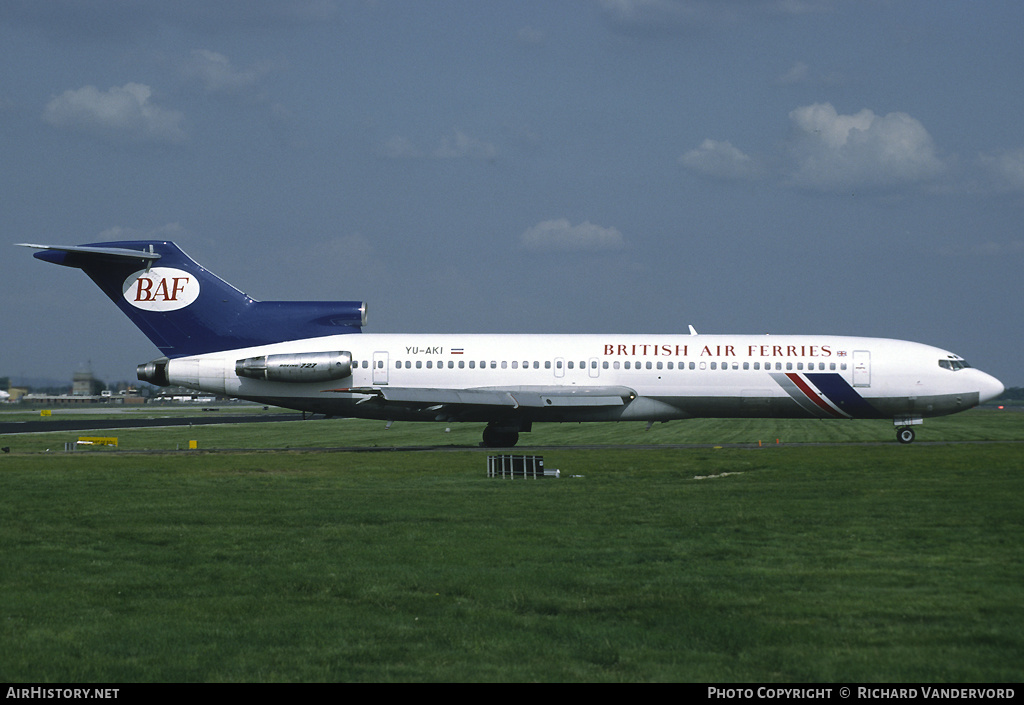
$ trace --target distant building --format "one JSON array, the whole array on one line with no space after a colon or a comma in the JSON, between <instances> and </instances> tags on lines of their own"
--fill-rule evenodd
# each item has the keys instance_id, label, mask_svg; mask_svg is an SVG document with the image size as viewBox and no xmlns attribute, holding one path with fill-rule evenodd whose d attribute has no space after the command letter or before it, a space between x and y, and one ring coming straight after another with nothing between
<instances>
[{"instance_id":1,"label":"distant building","mask_svg":"<svg viewBox=\"0 0 1024 705\"><path fill-rule=\"evenodd\" d=\"M91 370L84 371L76 371L73 376L72 396L95 396L100 394L104 385L93 377Z\"/></svg>"}]
</instances>

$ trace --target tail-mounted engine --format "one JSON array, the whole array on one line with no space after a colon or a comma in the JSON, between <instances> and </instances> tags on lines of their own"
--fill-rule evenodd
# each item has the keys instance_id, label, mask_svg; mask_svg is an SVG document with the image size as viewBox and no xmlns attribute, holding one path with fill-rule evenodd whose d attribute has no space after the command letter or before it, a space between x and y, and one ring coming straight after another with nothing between
<instances>
[{"instance_id":1,"label":"tail-mounted engine","mask_svg":"<svg viewBox=\"0 0 1024 705\"><path fill-rule=\"evenodd\" d=\"M159 386L169 386L168 369L169 358L162 357L147 363L137 365L137 378L141 381L150 383Z\"/></svg>"},{"instance_id":2,"label":"tail-mounted engine","mask_svg":"<svg viewBox=\"0 0 1024 705\"><path fill-rule=\"evenodd\" d=\"M265 381L294 382L321 382L345 378L351 376L352 364L350 351L280 354L253 357L237 360L235 366L235 373L240 377Z\"/></svg>"}]
</instances>

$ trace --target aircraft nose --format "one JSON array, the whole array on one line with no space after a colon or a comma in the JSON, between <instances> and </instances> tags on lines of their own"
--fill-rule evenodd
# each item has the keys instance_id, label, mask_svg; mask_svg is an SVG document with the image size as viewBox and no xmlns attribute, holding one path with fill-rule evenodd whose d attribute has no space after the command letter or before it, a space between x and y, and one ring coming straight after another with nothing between
<instances>
[{"instance_id":1,"label":"aircraft nose","mask_svg":"<svg viewBox=\"0 0 1024 705\"><path fill-rule=\"evenodd\" d=\"M984 373L980 382L979 395L980 403L985 403L1000 396L1003 392L1005 388L1001 382L993 376Z\"/></svg>"}]
</instances>

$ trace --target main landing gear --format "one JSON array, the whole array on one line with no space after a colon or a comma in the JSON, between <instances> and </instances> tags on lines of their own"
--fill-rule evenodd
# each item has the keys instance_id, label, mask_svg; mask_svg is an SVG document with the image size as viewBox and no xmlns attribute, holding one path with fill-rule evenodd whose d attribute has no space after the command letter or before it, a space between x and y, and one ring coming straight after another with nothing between
<instances>
[{"instance_id":1,"label":"main landing gear","mask_svg":"<svg viewBox=\"0 0 1024 705\"><path fill-rule=\"evenodd\" d=\"M908 444L913 442L915 438L915 431L910 427L902 427L897 429L897 439L900 444Z\"/></svg>"},{"instance_id":2,"label":"main landing gear","mask_svg":"<svg viewBox=\"0 0 1024 705\"><path fill-rule=\"evenodd\" d=\"M502 447L511 447L515 446L519 439L519 432L529 432L533 424L529 422L517 424L499 424L491 422L487 426L482 433L482 446L495 448Z\"/></svg>"}]
</instances>

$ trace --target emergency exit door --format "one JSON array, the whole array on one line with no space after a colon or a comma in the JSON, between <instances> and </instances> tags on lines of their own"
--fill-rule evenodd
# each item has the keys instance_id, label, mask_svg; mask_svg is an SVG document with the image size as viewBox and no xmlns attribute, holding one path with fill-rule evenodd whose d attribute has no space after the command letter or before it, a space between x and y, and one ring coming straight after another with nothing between
<instances>
[{"instance_id":1,"label":"emergency exit door","mask_svg":"<svg viewBox=\"0 0 1024 705\"><path fill-rule=\"evenodd\" d=\"M373 353L373 368L372 377L374 385L387 385L389 372L389 356L387 351L382 352L378 351Z\"/></svg>"},{"instance_id":2,"label":"emergency exit door","mask_svg":"<svg viewBox=\"0 0 1024 705\"><path fill-rule=\"evenodd\" d=\"M853 387L871 387L870 351L853 351Z\"/></svg>"}]
</instances>

